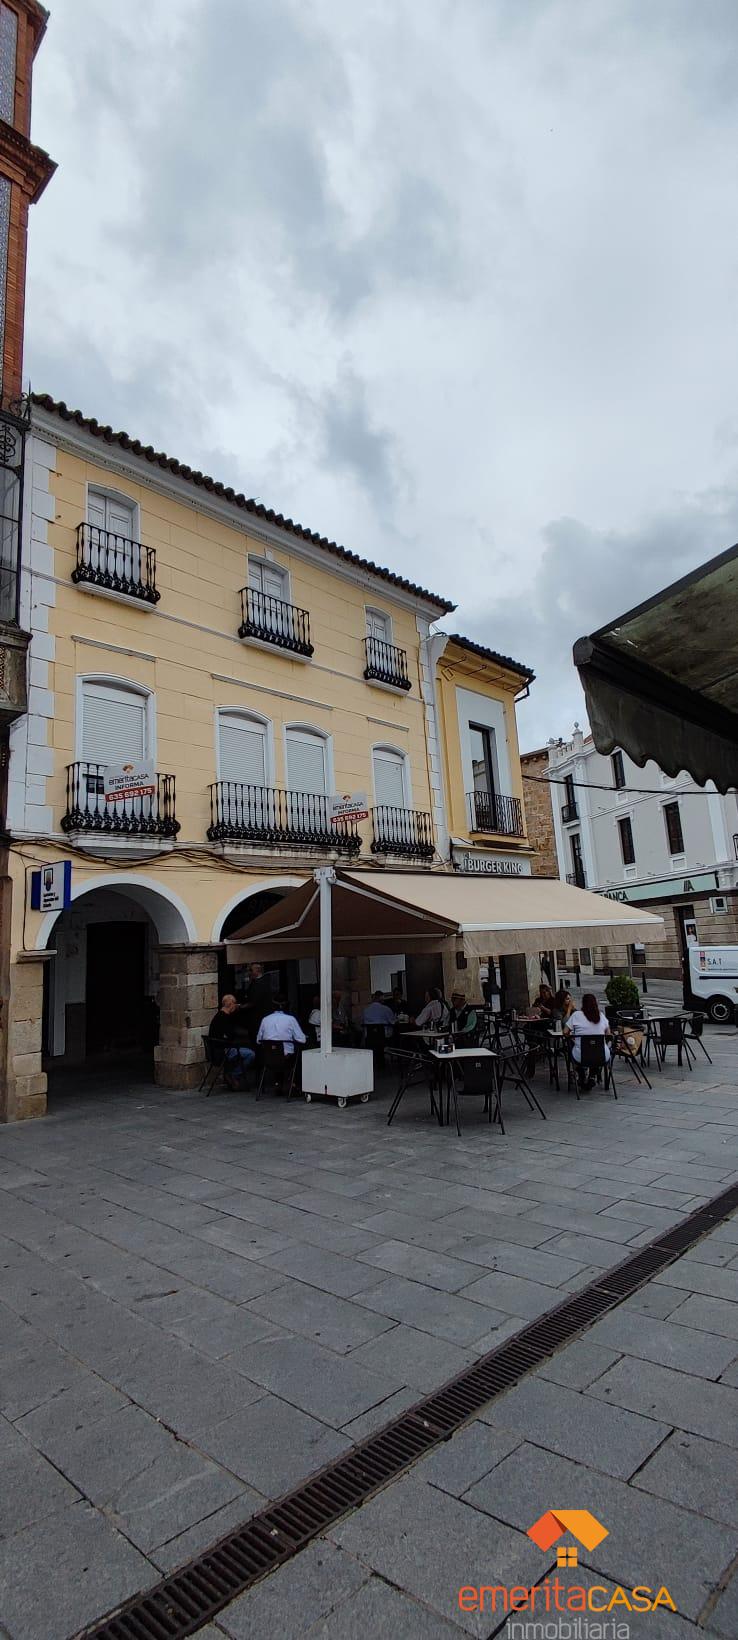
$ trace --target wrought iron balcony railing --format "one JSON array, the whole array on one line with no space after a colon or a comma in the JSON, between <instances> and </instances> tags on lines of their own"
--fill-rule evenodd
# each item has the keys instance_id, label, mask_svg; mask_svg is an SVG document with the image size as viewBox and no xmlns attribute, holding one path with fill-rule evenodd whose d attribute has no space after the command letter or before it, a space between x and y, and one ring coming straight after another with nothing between
<instances>
[{"instance_id":1,"label":"wrought iron balcony railing","mask_svg":"<svg viewBox=\"0 0 738 1640\"><path fill-rule=\"evenodd\" d=\"M470 830L524 838L525 832L521 799L496 793L474 792L466 795L470 816Z\"/></svg>"},{"instance_id":2,"label":"wrought iron balcony railing","mask_svg":"<svg viewBox=\"0 0 738 1640\"><path fill-rule=\"evenodd\" d=\"M428 812L383 805L372 808L373 836L371 847L373 853L400 855L412 859L431 859L435 852L432 821Z\"/></svg>"},{"instance_id":3,"label":"wrought iron balcony railing","mask_svg":"<svg viewBox=\"0 0 738 1640\"><path fill-rule=\"evenodd\" d=\"M578 803L574 800L563 805L561 812L562 820L565 824L577 821L579 818Z\"/></svg>"},{"instance_id":4,"label":"wrought iron balcony railing","mask_svg":"<svg viewBox=\"0 0 738 1640\"><path fill-rule=\"evenodd\" d=\"M581 865L573 871L567 874L566 879L567 883L583 889L586 888L586 879L584 869Z\"/></svg>"},{"instance_id":5,"label":"wrought iron balcony railing","mask_svg":"<svg viewBox=\"0 0 738 1640\"><path fill-rule=\"evenodd\" d=\"M344 821L331 825L327 796L274 789L228 781L218 781L210 786L211 820L206 836L210 842L260 842L271 846L313 847L356 856L360 849L360 836L354 825Z\"/></svg>"},{"instance_id":6,"label":"wrought iron balcony railing","mask_svg":"<svg viewBox=\"0 0 738 1640\"><path fill-rule=\"evenodd\" d=\"M81 831L100 835L153 837L174 840L181 829L176 816L175 790L175 775L156 773L156 793L142 796L127 796L106 802L104 791L104 764L92 762L77 762L67 766L67 787L66 810L61 820L61 828L65 833Z\"/></svg>"},{"instance_id":7,"label":"wrought iron balcony railing","mask_svg":"<svg viewBox=\"0 0 738 1640\"><path fill-rule=\"evenodd\" d=\"M239 637L255 639L306 657L312 656L314 649L310 639L310 619L307 611L250 587L241 589L242 620L239 629Z\"/></svg>"},{"instance_id":8,"label":"wrought iron balcony railing","mask_svg":"<svg viewBox=\"0 0 738 1640\"><path fill-rule=\"evenodd\" d=\"M364 641L366 662L364 672L364 677L404 691L409 691L412 686L408 673L406 651L374 636L367 636Z\"/></svg>"},{"instance_id":9,"label":"wrought iron balcony railing","mask_svg":"<svg viewBox=\"0 0 738 1640\"><path fill-rule=\"evenodd\" d=\"M86 523L77 525L76 565L71 578L75 584L93 586L155 606L161 598L156 586L156 553L154 549L115 533Z\"/></svg>"}]
</instances>

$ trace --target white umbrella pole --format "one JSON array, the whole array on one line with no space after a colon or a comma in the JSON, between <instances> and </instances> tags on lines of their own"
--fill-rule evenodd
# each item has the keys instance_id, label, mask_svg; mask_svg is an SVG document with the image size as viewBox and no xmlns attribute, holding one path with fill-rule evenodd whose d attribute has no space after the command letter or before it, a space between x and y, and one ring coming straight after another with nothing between
<instances>
[{"instance_id":1,"label":"white umbrella pole","mask_svg":"<svg viewBox=\"0 0 738 1640\"><path fill-rule=\"evenodd\" d=\"M330 1055L333 1049L332 1036L332 886L335 881L335 870L330 867L316 869L315 877L319 885L320 905L320 972L321 1054Z\"/></svg>"}]
</instances>

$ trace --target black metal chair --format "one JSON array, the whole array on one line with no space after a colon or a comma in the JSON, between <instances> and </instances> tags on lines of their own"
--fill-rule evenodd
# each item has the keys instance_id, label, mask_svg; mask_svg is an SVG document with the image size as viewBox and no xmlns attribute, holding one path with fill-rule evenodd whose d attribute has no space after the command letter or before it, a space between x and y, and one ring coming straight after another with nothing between
<instances>
[{"instance_id":1,"label":"black metal chair","mask_svg":"<svg viewBox=\"0 0 738 1640\"><path fill-rule=\"evenodd\" d=\"M260 1044L259 1051L261 1062L261 1069L256 1091L256 1099L259 1100L265 1088L274 1092L286 1093L288 1100L292 1097L298 1061L297 1051L287 1054L285 1043L278 1041L265 1041Z\"/></svg>"},{"instance_id":2,"label":"black metal chair","mask_svg":"<svg viewBox=\"0 0 738 1640\"><path fill-rule=\"evenodd\" d=\"M655 1044L656 1052L662 1066L665 1062L667 1050L671 1047L675 1047L677 1051L677 1064L681 1067L685 1059L688 1067L691 1071L695 1057L690 1048L686 1036L685 1022L679 1015L672 1018L663 1018L658 1021L658 1029Z\"/></svg>"},{"instance_id":3,"label":"black metal chair","mask_svg":"<svg viewBox=\"0 0 738 1640\"><path fill-rule=\"evenodd\" d=\"M387 1040L386 1027L381 1024L366 1024L365 1029L365 1046L372 1051L375 1073L384 1069Z\"/></svg>"},{"instance_id":4,"label":"black metal chair","mask_svg":"<svg viewBox=\"0 0 738 1640\"><path fill-rule=\"evenodd\" d=\"M613 1073L613 1055L608 1059L604 1035L579 1035L577 1041L581 1050L579 1065L582 1071L586 1070L590 1077L603 1075L605 1091L612 1091L613 1097L617 1100L617 1093Z\"/></svg>"},{"instance_id":5,"label":"black metal chair","mask_svg":"<svg viewBox=\"0 0 738 1640\"><path fill-rule=\"evenodd\" d=\"M652 1087L646 1071L644 1056L644 1049L646 1038L642 1023L621 1021L614 1032L611 1046L613 1055L629 1066L639 1084L645 1084L651 1091Z\"/></svg>"},{"instance_id":6,"label":"black metal chair","mask_svg":"<svg viewBox=\"0 0 738 1640\"><path fill-rule=\"evenodd\" d=\"M205 1096L209 1097L213 1090L224 1083L226 1068L225 1048L226 1044L223 1039L210 1038L207 1034L203 1034L202 1039L205 1062L205 1068L198 1091L207 1090Z\"/></svg>"},{"instance_id":7,"label":"black metal chair","mask_svg":"<svg viewBox=\"0 0 738 1640\"><path fill-rule=\"evenodd\" d=\"M521 1092L530 1110L537 1109L542 1119L546 1119L546 1114L539 1102L525 1075L524 1065L527 1052L527 1045L524 1039L517 1045L500 1047L495 1056L500 1119L502 1124L502 1099L503 1087L507 1083Z\"/></svg>"},{"instance_id":8,"label":"black metal chair","mask_svg":"<svg viewBox=\"0 0 738 1640\"><path fill-rule=\"evenodd\" d=\"M684 1046L693 1042L697 1044L710 1064L714 1063L702 1039L706 1015L699 1013L693 1013L685 1023L685 1029Z\"/></svg>"},{"instance_id":9,"label":"black metal chair","mask_svg":"<svg viewBox=\"0 0 738 1640\"><path fill-rule=\"evenodd\" d=\"M488 1116L489 1123L498 1122L503 1136L505 1132L502 1115L499 1086L495 1076L495 1061L485 1056L478 1058L463 1058L463 1081L461 1087L457 1089L457 1096L482 1096L484 1101L483 1110Z\"/></svg>"}]
</instances>

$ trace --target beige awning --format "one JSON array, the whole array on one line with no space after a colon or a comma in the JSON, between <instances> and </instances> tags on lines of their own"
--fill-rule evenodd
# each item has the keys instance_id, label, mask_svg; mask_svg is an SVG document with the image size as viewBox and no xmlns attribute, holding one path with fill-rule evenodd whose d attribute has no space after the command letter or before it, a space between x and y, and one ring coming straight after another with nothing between
<instances>
[{"instance_id":1,"label":"beige awning","mask_svg":"<svg viewBox=\"0 0 738 1640\"><path fill-rule=\"evenodd\" d=\"M338 870L333 890L333 950L335 955L428 952L460 947L478 957L533 954L556 945L585 946L659 941L665 937L663 919L637 907L551 879L528 877L483 879L450 872L409 873ZM318 956L320 944L318 883L310 879L228 940L228 962Z\"/></svg>"}]
</instances>

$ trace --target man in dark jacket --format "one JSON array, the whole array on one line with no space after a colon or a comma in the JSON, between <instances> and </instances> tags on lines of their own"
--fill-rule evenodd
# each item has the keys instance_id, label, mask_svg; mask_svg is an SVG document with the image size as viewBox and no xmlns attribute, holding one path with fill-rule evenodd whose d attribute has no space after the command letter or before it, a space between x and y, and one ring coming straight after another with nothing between
<instances>
[{"instance_id":1,"label":"man in dark jacket","mask_svg":"<svg viewBox=\"0 0 738 1640\"><path fill-rule=\"evenodd\" d=\"M212 1044L221 1045L226 1068L224 1079L227 1087L233 1090L244 1085L246 1069L255 1061L255 1053L246 1041L247 1029L247 1009L240 1007L232 994L227 994L222 997L219 1011L214 1015L209 1028L209 1037Z\"/></svg>"}]
</instances>

